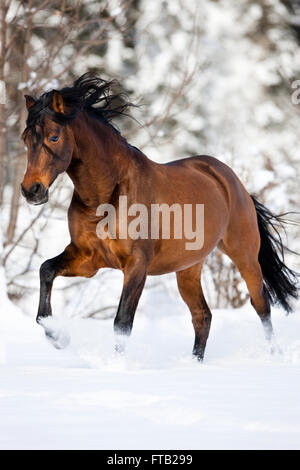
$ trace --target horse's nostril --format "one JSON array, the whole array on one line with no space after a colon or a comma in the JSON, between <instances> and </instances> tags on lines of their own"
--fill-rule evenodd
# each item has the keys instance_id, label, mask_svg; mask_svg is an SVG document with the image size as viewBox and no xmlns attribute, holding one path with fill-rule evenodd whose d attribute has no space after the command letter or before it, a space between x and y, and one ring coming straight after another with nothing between
<instances>
[{"instance_id":1,"label":"horse's nostril","mask_svg":"<svg viewBox=\"0 0 300 470\"><path fill-rule=\"evenodd\" d=\"M36 183L32 185L29 191L30 193L34 194L38 194L40 191L41 193L42 185L41 183Z\"/></svg>"}]
</instances>

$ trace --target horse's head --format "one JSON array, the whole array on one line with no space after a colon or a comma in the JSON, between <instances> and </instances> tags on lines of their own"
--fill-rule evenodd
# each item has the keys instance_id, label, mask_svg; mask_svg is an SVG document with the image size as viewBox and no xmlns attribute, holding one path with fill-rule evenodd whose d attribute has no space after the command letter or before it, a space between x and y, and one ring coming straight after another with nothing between
<instances>
[{"instance_id":1,"label":"horse's head","mask_svg":"<svg viewBox=\"0 0 300 470\"><path fill-rule=\"evenodd\" d=\"M48 198L48 190L51 185L59 174L66 171L71 161L75 143L72 131L70 126L66 125L68 121L68 115L65 111L64 101L61 94L55 90L42 96L38 101L29 96L25 96L28 113L27 126L23 134L23 138L27 148L28 155L27 168L21 187L22 193L29 203L37 205L47 202Z\"/></svg>"},{"instance_id":2,"label":"horse's head","mask_svg":"<svg viewBox=\"0 0 300 470\"><path fill-rule=\"evenodd\" d=\"M126 115L126 111L129 107L133 106L122 92L114 92L121 87L116 81L106 81L89 72L76 79L72 87L64 87L60 91L54 90L43 94L39 99L35 100L29 96L25 96L28 113L27 124L23 137L28 149L28 163L26 172L21 186L23 194L31 204L44 204L48 199L48 189L59 174L67 170L74 154L79 155L79 151L76 147L75 139L71 124L72 120L83 110L95 119L107 124L115 117ZM85 135L80 122L79 129L87 141L89 135Z\"/></svg>"}]
</instances>

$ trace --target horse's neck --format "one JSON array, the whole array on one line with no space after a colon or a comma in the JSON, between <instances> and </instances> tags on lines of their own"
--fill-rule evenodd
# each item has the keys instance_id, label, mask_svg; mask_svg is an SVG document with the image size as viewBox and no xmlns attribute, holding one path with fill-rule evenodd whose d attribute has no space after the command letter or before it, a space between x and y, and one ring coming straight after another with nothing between
<instances>
[{"instance_id":1,"label":"horse's neck","mask_svg":"<svg viewBox=\"0 0 300 470\"><path fill-rule=\"evenodd\" d=\"M72 126L76 143L72 161L67 172L73 182L76 192L83 204L89 207L98 207L99 203L109 203L116 187L127 179L132 172L132 166L134 165L131 148L123 137L117 134L113 128L107 124L99 122L87 117L87 119L75 120Z\"/></svg>"}]
</instances>

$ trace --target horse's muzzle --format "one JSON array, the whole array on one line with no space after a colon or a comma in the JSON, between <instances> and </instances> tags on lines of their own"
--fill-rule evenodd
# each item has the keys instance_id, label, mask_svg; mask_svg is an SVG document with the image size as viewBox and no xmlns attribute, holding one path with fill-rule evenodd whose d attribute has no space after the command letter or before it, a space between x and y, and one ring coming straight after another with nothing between
<instances>
[{"instance_id":1,"label":"horse's muzzle","mask_svg":"<svg viewBox=\"0 0 300 470\"><path fill-rule=\"evenodd\" d=\"M26 198L27 202L34 205L38 205L46 203L48 200L48 189L46 189L42 183L38 182L32 185L28 191L22 183L21 186L21 191L24 197Z\"/></svg>"}]
</instances>

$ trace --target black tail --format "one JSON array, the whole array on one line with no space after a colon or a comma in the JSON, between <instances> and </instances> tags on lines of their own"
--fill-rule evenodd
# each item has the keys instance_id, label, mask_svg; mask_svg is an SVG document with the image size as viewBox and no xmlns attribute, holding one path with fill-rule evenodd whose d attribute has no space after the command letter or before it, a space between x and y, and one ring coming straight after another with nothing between
<instances>
[{"instance_id":1,"label":"black tail","mask_svg":"<svg viewBox=\"0 0 300 470\"><path fill-rule=\"evenodd\" d=\"M275 215L268 209L251 195L256 210L261 241L261 245L259 253L259 262L262 270L264 282L265 292L271 304L280 304L288 313L292 310L289 302L290 298L298 299L298 280L299 274L288 268L284 262L284 252L286 248L282 242L278 227L284 228L285 221L281 215Z\"/></svg>"}]
</instances>

